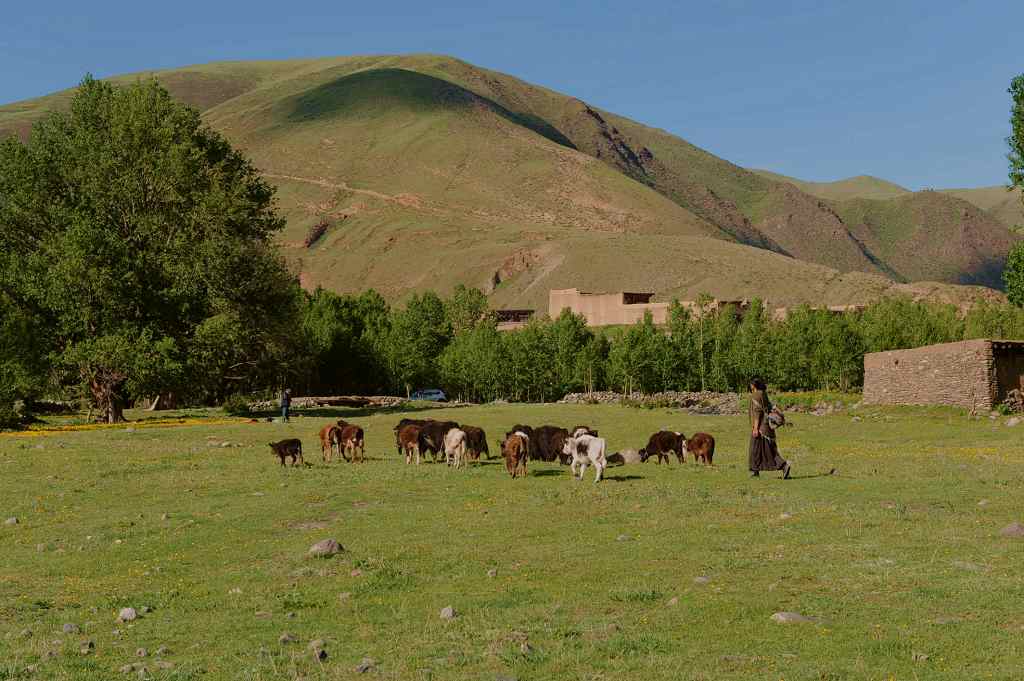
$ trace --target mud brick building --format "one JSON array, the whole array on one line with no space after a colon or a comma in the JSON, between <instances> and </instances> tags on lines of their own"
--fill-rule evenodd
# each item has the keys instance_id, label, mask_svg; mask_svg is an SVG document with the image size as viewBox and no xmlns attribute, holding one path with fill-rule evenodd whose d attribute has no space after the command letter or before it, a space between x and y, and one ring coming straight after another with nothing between
<instances>
[{"instance_id":1,"label":"mud brick building","mask_svg":"<svg viewBox=\"0 0 1024 681\"><path fill-rule=\"evenodd\" d=\"M1011 341L982 339L933 345L919 348L866 354L864 361L864 402L868 404L891 405L950 405L973 409L991 409L1002 402L1009 390L1024 388L1024 341Z\"/></svg>"}]
</instances>

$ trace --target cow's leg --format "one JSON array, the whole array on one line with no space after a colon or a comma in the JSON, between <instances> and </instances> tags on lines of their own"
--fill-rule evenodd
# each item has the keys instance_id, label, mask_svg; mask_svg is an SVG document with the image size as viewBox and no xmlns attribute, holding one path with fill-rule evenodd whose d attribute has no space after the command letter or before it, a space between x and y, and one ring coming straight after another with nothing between
<instances>
[{"instance_id":1,"label":"cow's leg","mask_svg":"<svg viewBox=\"0 0 1024 681\"><path fill-rule=\"evenodd\" d=\"M580 459L579 464L579 469L578 480L582 480L588 463L586 459Z\"/></svg>"},{"instance_id":2,"label":"cow's leg","mask_svg":"<svg viewBox=\"0 0 1024 681\"><path fill-rule=\"evenodd\" d=\"M603 472L606 465L600 461L595 461L594 464L596 473L594 482L596 483L601 481L603 477Z\"/></svg>"}]
</instances>

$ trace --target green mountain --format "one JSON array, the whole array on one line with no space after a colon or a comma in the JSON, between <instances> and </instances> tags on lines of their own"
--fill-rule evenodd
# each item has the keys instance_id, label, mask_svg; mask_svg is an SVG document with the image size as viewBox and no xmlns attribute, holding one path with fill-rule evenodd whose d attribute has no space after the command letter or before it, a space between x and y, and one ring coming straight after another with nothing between
<instances>
[{"instance_id":1,"label":"green mountain","mask_svg":"<svg viewBox=\"0 0 1024 681\"><path fill-rule=\"evenodd\" d=\"M998 271L1013 238L1007 229L980 212L943 224L939 233L927 221L935 210L953 216L966 202L942 196L937 205L893 214L872 206L848 207L813 195L792 184L745 170L675 137L545 88L440 55L334 58L277 62L228 62L112 78L121 83L152 74L178 98L201 110L208 123L249 154L279 190L280 208L289 220L281 242L305 284L352 292L372 286L394 300L423 287L446 291L460 282L488 289L495 305L544 305L548 288L655 290L660 297L708 292L721 297L766 297L779 302L859 303L895 289L895 283L932 279L949 283L998 284ZM0 107L0 134L27 135L32 123L48 110L66 107L71 91ZM957 300L986 292L929 285L908 289ZM941 241L942 248L914 250L931 239ZM314 224L327 227L322 236L310 238Z\"/></svg>"}]
</instances>

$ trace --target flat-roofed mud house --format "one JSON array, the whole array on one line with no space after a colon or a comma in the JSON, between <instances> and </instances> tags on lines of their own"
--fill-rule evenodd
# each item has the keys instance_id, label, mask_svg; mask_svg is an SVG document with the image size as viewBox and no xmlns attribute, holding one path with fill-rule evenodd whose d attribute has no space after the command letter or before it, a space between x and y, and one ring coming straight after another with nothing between
<instances>
[{"instance_id":1,"label":"flat-roofed mud house","mask_svg":"<svg viewBox=\"0 0 1024 681\"><path fill-rule=\"evenodd\" d=\"M614 325L630 325L642 320L647 312L652 315L653 324L667 324L670 302L650 302L655 293L641 292L590 293L572 287L571 289L549 290L549 316L553 319L557 318L564 308L583 316L591 327ZM705 304L704 311L713 311L731 304L736 311L740 317L750 305L747 300L726 301L715 299ZM680 301L681 305L695 314L699 313L698 303L691 301Z\"/></svg>"},{"instance_id":2,"label":"flat-roofed mud house","mask_svg":"<svg viewBox=\"0 0 1024 681\"><path fill-rule=\"evenodd\" d=\"M891 405L950 405L973 409L991 409L1002 402L1011 389L1021 389L1024 378L1024 341L981 339L927 346L919 348L866 354L864 361L864 402L868 404Z\"/></svg>"},{"instance_id":3,"label":"flat-roofed mud house","mask_svg":"<svg viewBox=\"0 0 1024 681\"><path fill-rule=\"evenodd\" d=\"M497 323L496 327L498 331L507 331L516 330L525 327L533 316L535 311L532 309L501 309L492 311Z\"/></svg>"}]
</instances>

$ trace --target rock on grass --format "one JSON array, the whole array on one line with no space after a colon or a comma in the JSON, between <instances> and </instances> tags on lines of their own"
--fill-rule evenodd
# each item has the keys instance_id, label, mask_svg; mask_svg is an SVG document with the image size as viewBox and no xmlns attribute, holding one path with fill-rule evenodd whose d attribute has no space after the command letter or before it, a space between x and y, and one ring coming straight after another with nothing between
<instances>
[{"instance_id":1,"label":"rock on grass","mask_svg":"<svg viewBox=\"0 0 1024 681\"><path fill-rule=\"evenodd\" d=\"M117 618L119 622L130 622L135 621L138 617L137 611L131 607L125 607L120 610Z\"/></svg>"},{"instance_id":2,"label":"rock on grass","mask_svg":"<svg viewBox=\"0 0 1024 681\"><path fill-rule=\"evenodd\" d=\"M1021 538L1024 537L1024 525L1018 522L1014 522L1007 526L1001 531L1001 535L1005 537Z\"/></svg>"},{"instance_id":3,"label":"rock on grass","mask_svg":"<svg viewBox=\"0 0 1024 681\"><path fill-rule=\"evenodd\" d=\"M335 555L343 551L343 547L334 539L325 539L313 545L308 552L311 557L327 558Z\"/></svg>"},{"instance_id":4,"label":"rock on grass","mask_svg":"<svg viewBox=\"0 0 1024 681\"><path fill-rule=\"evenodd\" d=\"M803 615L799 613L786 611L775 612L771 617L771 620L778 623L812 623L817 620Z\"/></svg>"},{"instance_id":5,"label":"rock on grass","mask_svg":"<svg viewBox=\"0 0 1024 681\"><path fill-rule=\"evenodd\" d=\"M440 611L440 618L444 620L452 620L456 618L456 613L455 609L451 606L447 606Z\"/></svg>"}]
</instances>

